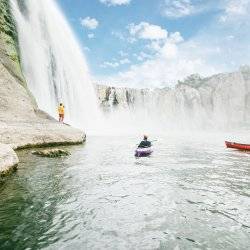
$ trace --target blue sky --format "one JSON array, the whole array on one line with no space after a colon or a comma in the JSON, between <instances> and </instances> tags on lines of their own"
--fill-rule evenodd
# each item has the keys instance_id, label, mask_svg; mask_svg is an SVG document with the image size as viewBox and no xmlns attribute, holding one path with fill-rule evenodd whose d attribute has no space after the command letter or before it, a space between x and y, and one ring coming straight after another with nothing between
<instances>
[{"instance_id":1,"label":"blue sky","mask_svg":"<svg viewBox=\"0 0 250 250\"><path fill-rule=\"evenodd\" d=\"M144 87L172 85L189 74L196 73L206 76L223 71L229 71L237 69L240 65L248 64L250 57L246 52L250 52L249 41L250 35L248 11L250 10L250 0L73 0L57 0L78 38L88 62L93 78L100 82L108 82L115 85L123 85L135 87ZM241 51L245 51L243 57Z\"/></svg>"}]
</instances>

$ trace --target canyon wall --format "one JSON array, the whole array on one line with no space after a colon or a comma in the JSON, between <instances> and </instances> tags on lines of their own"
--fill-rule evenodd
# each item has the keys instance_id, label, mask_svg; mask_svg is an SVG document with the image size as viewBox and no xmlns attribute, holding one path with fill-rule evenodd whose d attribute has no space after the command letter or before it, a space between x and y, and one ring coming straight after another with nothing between
<instances>
[{"instance_id":1,"label":"canyon wall","mask_svg":"<svg viewBox=\"0 0 250 250\"><path fill-rule=\"evenodd\" d=\"M106 113L117 112L123 110L130 110L132 114L137 111L144 112L148 118L156 119L168 126L177 127L202 128L225 128L244 127L249 124L250 114L250 67L246 66L240 68L238 72L219 74L207 78L203 78L198 75L192 75L188 77L183 81L179 81L177 85L173 88L151 89L145 89L117 88L104 85L97 85L97 91L99 98L100 105Z\"/></svg>"}]
</instances>

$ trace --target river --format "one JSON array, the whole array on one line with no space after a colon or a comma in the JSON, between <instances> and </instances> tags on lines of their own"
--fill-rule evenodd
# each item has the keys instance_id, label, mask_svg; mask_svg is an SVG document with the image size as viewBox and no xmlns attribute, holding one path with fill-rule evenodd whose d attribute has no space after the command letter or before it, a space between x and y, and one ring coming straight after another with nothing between
<instances>
[{"instance_id":1,"label":"river","mask_svg":"<svg viewBox=\"0 0 250 250\"><path fill-rule=\"evenodd\" d=\"M225 148L223 139L217 136L212 139L197 138L189 136L185 137L176 136L160 137L154 144L154 152L151 157L138 159L132 155L139 137L89 137L85 145L69 147L71 156L58 159L40 158L31 154L30 150L19 151L20 162L18 171L0 181L0 249L7 249L176 249L249 249L250 243L250 154Z\"/></svg>"}]
</instances>

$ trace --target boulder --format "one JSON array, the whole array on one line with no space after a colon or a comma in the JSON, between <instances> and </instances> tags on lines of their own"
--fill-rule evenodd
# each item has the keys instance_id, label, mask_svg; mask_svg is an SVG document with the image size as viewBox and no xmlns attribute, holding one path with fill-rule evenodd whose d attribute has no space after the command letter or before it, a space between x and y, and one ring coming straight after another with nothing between
<instances>
[{"instance_id":1,"label":"boulder","mask_svg":"<svg viewBox=\"0 0 250 250\"><path fill-rule=\"evenodd\" d=\"M2 144L0 144L0 174L1 176L5 175L12 170L14 170L16 169L19 162L19 160L16 154L12 148L8 145Z\"/></svg>"},{"instance_id":2,"label":"boulder","mask_svg":"<svg viewBox=\"0 0 250 250\"><path fill-rule=\"evenodd\" d=\"M6 144L10 144L13 149L43 146L68 145L69 144L79 144L85 142L85 133L79 130L58 122L45 113L37 109L27 91L9 71L8 71L0 61L0 143Z\"/></svg>"}]
</instances>

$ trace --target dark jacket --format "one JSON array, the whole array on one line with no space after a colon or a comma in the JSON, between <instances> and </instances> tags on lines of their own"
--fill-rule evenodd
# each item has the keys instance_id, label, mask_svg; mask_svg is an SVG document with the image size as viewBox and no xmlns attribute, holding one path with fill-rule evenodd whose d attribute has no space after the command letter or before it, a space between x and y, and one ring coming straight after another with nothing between
<instances>
[{"instance_id":1,"label":"dark jacket","mask_svg":"<svg viewBox=\"0 0 250 250\"><path fill-rule=\"evenodd\" d=\"M141 142L138 147L139 148L144 148L151 147L151 142L146 140L145 140L141 141Z\"/></svg>"}]
</instances>

